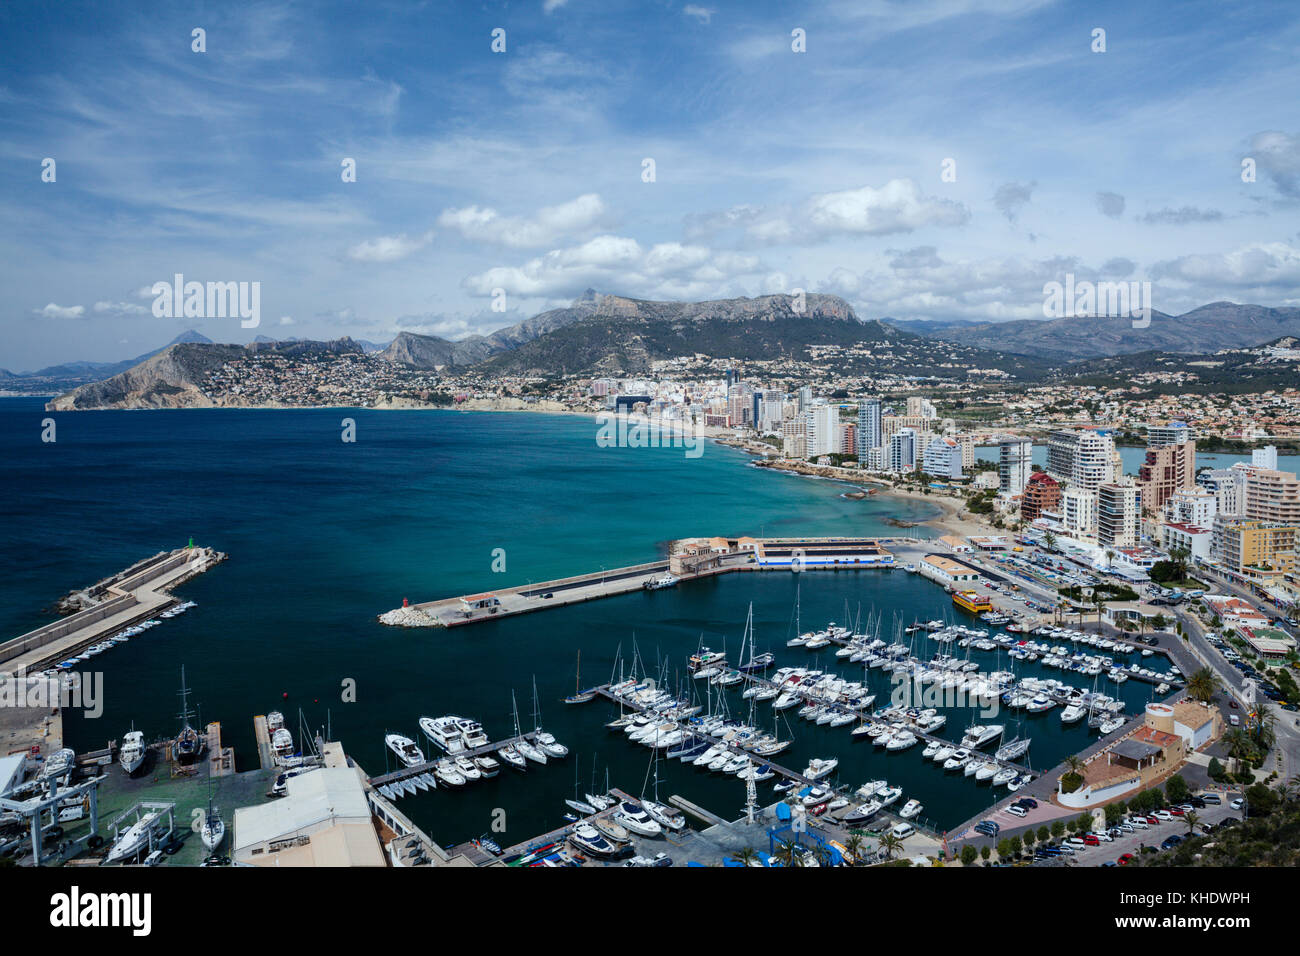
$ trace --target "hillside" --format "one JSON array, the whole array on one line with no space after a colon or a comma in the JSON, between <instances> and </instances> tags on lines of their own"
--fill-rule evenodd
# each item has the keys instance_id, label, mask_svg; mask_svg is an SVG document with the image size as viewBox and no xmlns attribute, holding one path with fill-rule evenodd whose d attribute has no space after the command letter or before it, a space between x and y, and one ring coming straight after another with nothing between
<instances>
[{"instance_id":1,"label":"hillside","mask_svg":"<svg viewBox=\"0 0 1300 956\"><path fill-rule=\"evenodd\" d=\"M1037 319L970 325L954 322L921 323L916 321L896 324L920 335L1016 354L1031 355L1062 361L1154 351L1204 353L1226 349L1251 347L1289 335L1300 335L1300 308L1275 308L1216 301L1175 317L1153 310L1149 328L1133 328L1131 320L1116 318L1089 318Z\"/></svg>"},{"instance_id":2,"label":"hillside","mask_svg":"<svg viewBox=\"0 0 1300 956\"><path fill-rule=\"evenodd\" d=\"M63 392L81 385L104 380L128 370L173 345L188 343L211 343L210 339L191 328L177 336L166 345L131 359L115 362L76 361L46 367L36 371L15 373L0 369L0 389L31 394L46 394Z\"/></svg>"}]
</instances>

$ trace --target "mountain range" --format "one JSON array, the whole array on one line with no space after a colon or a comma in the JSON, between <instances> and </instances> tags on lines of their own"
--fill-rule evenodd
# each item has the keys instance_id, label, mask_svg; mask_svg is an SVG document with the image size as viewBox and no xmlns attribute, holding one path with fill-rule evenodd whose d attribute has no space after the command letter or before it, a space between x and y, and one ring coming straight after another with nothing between
<instances>
[{"instance_id":1,"label":"mountain range","mask_svg":"<svg viewBox=\"0 0 1300 956\"><path fill-rule=\"evenodd\" d=\"M1152 351L1211 353L1223 349L1252 347L1287 336L1300 335L1300 308L1276 308L1216 301L1176 316L1153 310L1148 328L1134 328L1131 319L1096 317L1021 320L993 323L973 323L966 320L886 321L890 325L926 337L1006 352L1066 361Z\"/></svg>"}]
</instances>

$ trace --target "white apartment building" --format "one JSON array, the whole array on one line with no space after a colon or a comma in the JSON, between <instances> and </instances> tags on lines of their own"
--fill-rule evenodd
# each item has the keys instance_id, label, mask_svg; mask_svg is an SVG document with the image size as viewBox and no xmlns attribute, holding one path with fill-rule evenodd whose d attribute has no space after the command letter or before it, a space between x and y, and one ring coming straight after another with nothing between
<instances>
[{"instance_id":1,"label":"white apartment building","mask_svg":"<svg viewBox=\"0 0 1300 956\"><path fill-rule=\"evenodd\" d=\"M837 431L838 416L836 407L828 404L814 404L803 412L804 433L806 441L806 457L812 458L839 452Z\"/></svg>"},{"instance_id":2,"label":"white apartment building","mask_svg":"<svg viewBox=\"0 0 1300 956\"><path fill-rule=\"evenodd\" d=\"M1183 549L1194 559L1209 561L1211 556L1213 540L1212 526L1200 526L1190 523L1172 522L1161 526L1161 546L1164 551L1171 552L1175 549Z\"/></svg>"},{"instance_id":3,"label":"white apartment building","mask_svg":"<svg viewBox=\"0 0 1300 956\"><path fill-rule=\"evenodd\" d=\"M1095 493L1079 487L1068 487L1062 492L1061 513L1061 526L1069 536L1084 539L1092 539L1095 535L1097 519L1097 498Z\"/></svg>"},{"instance_id":4,"label":"white apartment building","mask_svg":"<svg viewBox=\"0 0 1300 956\"><path fill-rule=\"evenodd\" d=\"M1260 448L1252 449L1252 458L1251 465L1272 470L1277 470L1277 450L1275 446L1270 445Z\"/></svg>"},{"instance_id":5,"label":"white apartment building","mask_svg":"<svg viewBox=\"0 0 1300 956\"><path fill-rule=\"evenodd\" d=\"M1139 503L1139 488L1129 479L1122 483L1106 483L1099 486L1097 493L1097 541L1100 546L1108 548L1132 548L1138 545L1140 516Z\"/></svg>"},{"instance_id":6,"label":"white apartment building","mask_svg":"<svg viewBox=\"0 0 1300 956\"><path fill-rule=\"evenodd\" d=\"M1205 528L1211 527L1214 517L1218 512L1218 497L1211 491L1199 487L1195 489L1185 489L1173 493L1166 502L1163 514L1165 523L1179 523Z\"/></svg>"},{"instance_id":7,"label":"white apartment building","mask_svg":"<svg viewBox=\"0 0 1300 956\"><path fill-rule=\"evenodd\" d=\"M963 478L961 447L958 442L949 437L934 437L925 448L923 463L923 469L926 474L937 477L950 478Z\"/></svg>"},{"instance_id":8,"label":"white apartment building","mask_svg":"<svg viewBox=\"0 0 1300 956\"><path fill-rule=\"evenodd\" d=\"M1018 495L1023 493L1032 473L1032 442L1028 439L1017 438L999 442L999 493L1006 496Z\"/></svg>"},{"instance_id":9,"label":"white apartment building","mask_svg":"<svg viewBox=\"0 0 1300 956\"><path fill-rule=\"evenodd\" d=\"M1049 433L1046 471L1054 478L1067 483L1071 486L1095 493L1101 484L1115 480L1115 470L1113 460L1115 449L1112 438L1094 431L1079 431L1060 430Z\"/></svg>"},{"instance_id":10,"label":"white apartment building","mask_svg":"<svg viewBox=\"0 0 1300 956\"><path fill-rule=\"evenodd\" d=\"M887 457L887 470L895 472L906 472L914 470L917 462L918 434L916 430L911 428L902 428L890 438Z\"/></svg>"},{"instance_id":11,"label":"white apartment building","mask_svg":"<svg viewBox=\"0 0 1300 956\"><path fill-rule=\"evenodd\" d=\"M881 404L878 399L863 398L859 401L856 439L859 461L865 461L869 450L880 447L883 443L882 432Z\"/></svg>"}]
</instances>

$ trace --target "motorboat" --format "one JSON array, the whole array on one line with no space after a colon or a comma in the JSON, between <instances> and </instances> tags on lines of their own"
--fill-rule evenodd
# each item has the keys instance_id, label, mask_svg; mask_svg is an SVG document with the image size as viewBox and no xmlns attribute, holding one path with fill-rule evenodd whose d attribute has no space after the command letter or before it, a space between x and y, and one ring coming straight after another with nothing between
<instances>
[{"instance_id":1,"label":"motorboat","mask_svg":"<svg viewBox=\"0 0 1300 956\"><path fill-rule=\"evenodd\" d=\"M295 749L291 732L286 728L282 726L272 732L270 742L275 761L281 763L294 756Z\"/></svg>"},{"instance_id":2,"label":"motorboat","mask_svg":"<svg viewBox=\"0 0 1300 956\"><path fill-rule=\"evenodd\" d=\"M617 848L612 844L593 826L587 823L578 823L569 839L578 849L596 856L614 856L617 852Z\"/></svg>"},{"instance_id":3,"label":"motorboat","mask_svg":"<svg viewBox=\"0 0 1300 956\"><path fill-rule=\"evenodd\" d=\"M916 817L923 810L923 805L915 799L910 799L899 812L899 816L904 819L911 819Z\"/></svg>"},{"instance_id":4,"label":"motorboat","mask_svg":"<svg viewBox=\"0 0 1300 956\"><path fill-rule=\"evenodd\" d=\"M660 803L653 801L643 801L643 807L647 814L664 829L678 831L683 830L686 826L685 816L679 811Z\"/></svg>"},{"instance_id":5,"label":"motorboat","mask_svg":"<svg viewBox=\"0 0 1300 956\"><path fill-rule=\"evenodd\" d=\"M822 759L818 758L812 758L802 776L812 780L819 780L833 773L838 766L839 761L835 758Z\"/></svg>"},{"instance_id":6,"label":"motorboat","mask_svg":"<svg viewBox=\"0 0 1300 956\"><path fill-rule=\"evenodd\" d=\"M449 758L444 758L436 762L433 771L439 781L451 787L462 787L468 782L456 764Z\"/></svg>"},{"instance_id":7,"label":"motorboat","mask_svg":"<svg viewBox=\"0 0 1300 956\"><path fill-rule=\"evenodd\" d=\"M968 748L963 747L955 751L943 764L945 770L955 770L963 767L970 761L972 754Z\"/></svg>"},{"instance_id":8,"label":"motorboat","mask_svg":"<svg viewBox=\"0 0 1300 956\"><path fill-rule=\"evenodd\" d=\"M1000 737L1005 729L1003 724L990 724L988 725L972 725L967 731L961 742L962 748L979 749Z\"/></svg>"},{"instance_id":9,"label":"motorboat","mask_svg":"<svg viewBox=\"0 0 1300 956\"><path fill-rule=\"evenodd\" d=\"M474 760L464 755L459 755L451 760L467 782L473 782L482 779L482 773Z\"/></svg>"},{"instance_id":10,"label":"motorboat","mask_svg":"<svg viewBox=\"0 0 1300 956\"><path fill-rule=\"evenodd\" d=\"M1062 724L1073 724L1083 719L1087 714L1087 709L1083 706L1077 703L1066 706L1062 711L1060 717Z\"/></svg>"},{"instance_id":11,"label":"motorboat","mask_svg":"<svg viewBox=\"0 0 1300 956\"><path fill-rule=\"evenodd\" d=\"M1018 775L1017 771L1013 768L1007 767L999 770L992 778L992 785L999 786L1007 784L1014 780Z\"/></svg>"},{"instance_id":12,"label":"motorboat","mask_svg":"<svg viewBox=\"0 0 1300 956\"><path fill-rule=\"evenodd\" d=\"M483 778L491 778L497 776L500 770L500 763L491 756L483 755L472 758L475 765Z\"/></svg>"},{"instance_id":13,"label":"motorboat","mask_svg":"<svg viewBox=\"0 0 1300 956\"><path fill-rule=\"evenodd\" d=\"M878 792L875 799L879 801L882 807L886 807L894 803L901 797L902 793L901 787L893 786L895 787L888 787Z\"/></svg>"},{"instance_id":14,"label":"motorboat","mask_svg":"<svg viewBox=\"0 0 1300 956\"><path fill-rule=\"evenodd\" d=\"M498 749L497 753L502 759L513 768L522 771L526 769L526 761L524 757L517 749L514 745L508 744Z\"/></svg>"},{"instance_id":15,"label":"motorboat","mask_svg":"<svg viewBox=\"0 0 1300 956\"><path fill-rule=\"evenodd\" d=\"M125 772L129 775L139 768L145 760L146 752L143 733L132 729L124 737L119 753L119 762Z\"/></svg>"},{"instance_id":16,"label":"motorboat","mask_svg":"<svg viewBox=\"0 0 1300 956\"><path fill-rule=\"evenodd\" d=\"M449 715L439 718L420 717L418 721L418 725L427 738L437 747L448 755L456 755L466 748L463 732L457 722L459 718L453 715Z\"/></svg>"},{"instance_id":17,"label":"motorboat","mask_svg":"<svg viewBox=\"0 0 1300 956\"><path fill-rule=\"evenodd\" d=\"M814 786L808 788L800 793L802 803L806 807L813 807L828 800L833 794L829 788L820 786Z\"/></svg>"},{"instance_id":18,"label":"motorboat","mask_svg":"<svg viewBox=\"0 0 1300 956\"><path fill-rule=\"evenodd\" d=\"M535 738L536 746L540 749L549 757L559 759L568 755L569 751L568 747L558 742L554 736L539 729L536 733Z\"/></svg>"},{"instance_id":19,"label":"motorboat","mask_svg":"<svg viewBox=\"0 0 1300 956\"><path fill-rule=\"evenodd\" d=\"M614 820L629 831L638 835L652 837L659 836L663 833L661 825L650 816L643 807L635 803L626 802L621 805L619 810L614 813Z\"/></svg>"},{"instance_id":20,"label":"motorboat","mask_svg":"<svg viewBox=\"0 0 1300 956\"><path fill-rule=\"evenodd\" d=\"M75 751L69 748L61 748L47 757L39 775L40 781L47 781L65 776L70 773L73 768L75 759Z\"/></svg>"},{"instance_id":21,"label":"motorboat","mask_svg":"<svg viewBox=\"0 0 1300 956\"><path fill-rule=\"evenodd\" d=\"M412 739L401 734L391 733L385 736L385 743L390 749L406 767L412 767L426 762L425 756Z\"/></svg>"},{"instance_id":22,"label":"motorboat","mask_svg":"<svg viewBox=\"0 0 1300 956\"><path fill-rule=\"evenodd\" d=\"M999 764L995 761L988 761L978 765L975 774L976 780L981 782L992 779L1001 768Z\"/></svg>"},{"instance_id":23,"label":"motorboat","mask_svg":"<svg viewBox=\"0 0 1300 956\"><path fill-rule=\"evenodd\" d=\"M483 727L477 720L452 715L460 732L465 749L474 750L488 746L490 741Z\"/></svg>"},{"instance_id":24,"label":"motorboat","mask_svg":"<svg viewBox=\"0 0 1300 956\"><path fill-rule=\"evenodd\" d=\"M857 806L841 818L841 822L847 825L852 825L865 822L882 809L881 803L873 800Z\"/></svg>"},{"instance_id":25,"label":"motorboat","mask_svg":"<svg viewBox=\"0 0 1300 956\"><path fill-rule=\"evenodd\" d=\"M597 817L591 821L591 825L597 829L606 839L616 844L624 845L631 842L631 835L627 829L608 817Z\"/></svg>"}]
</instances>

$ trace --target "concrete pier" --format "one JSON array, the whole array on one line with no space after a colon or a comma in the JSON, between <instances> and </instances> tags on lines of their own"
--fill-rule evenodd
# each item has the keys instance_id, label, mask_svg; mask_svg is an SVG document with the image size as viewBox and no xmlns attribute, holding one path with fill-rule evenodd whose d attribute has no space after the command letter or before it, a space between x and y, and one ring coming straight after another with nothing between
<instances>
[{"instance_id":1,"label":"concrete pier","mask_svg":"<svg viewBox=\"0 0 1300 956\"><path fill-rule=\"evenodd\" d=\"M157 555L88 590L81 596L86 607L82 610L0 644L0 664L8 673L23 673L41 670L77 654L86 647L138 622L148 619L177 602L170 592L173 588L225 559L226 555L209 548L185 547Z\"/></svg>"}]
</instances>

